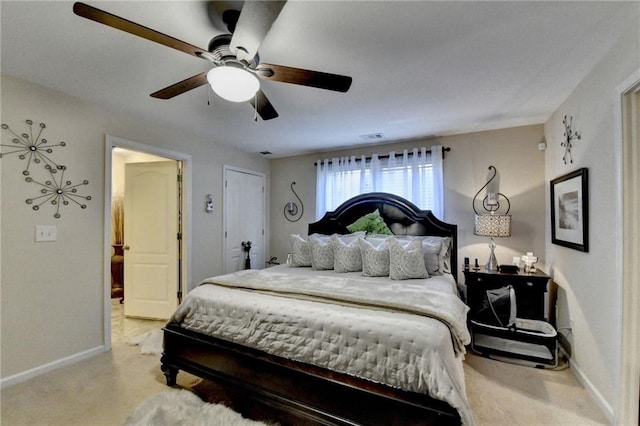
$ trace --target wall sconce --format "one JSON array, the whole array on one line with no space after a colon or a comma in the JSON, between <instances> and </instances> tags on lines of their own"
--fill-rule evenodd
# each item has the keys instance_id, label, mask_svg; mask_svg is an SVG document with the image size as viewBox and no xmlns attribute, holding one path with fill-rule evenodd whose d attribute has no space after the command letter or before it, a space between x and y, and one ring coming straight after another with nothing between
<instances>
[{"instance_id":1,"label":"wall sconce","mask_svg":"<svg viewBox=\"0 0 640 426\"><path fill-rule=\"evenodd\" d=\"M486 195L482 200L482 207L486 213L478 213L476 206L478 196L483 189L487 188L498 172L494 166L489 166L489 170L493 170L493 174L489 180L476 194L473 199L472 204L475 215L474 235L491 237L489 245L490 251L490 256L485 268L487 271L495 271L499 268L494 252L496 245L493 239L495 237L509 237L511 234L511 217L508 213L510 209L510 203L508 198L502 193L488 190ZM504 199L507 205L503 214L499 212L501 207L500 196Z\"/></svg>"},{"instance_id":2,"label":"wall sconce","mask_svg":"<svg viewBox=\"0 0 640 426\"><path fill-rule=\"evenodd\" d=\"M293 181L290 186L292 191L300 204L300 209L294 201L290 201L284 205L284 216L288 221L292 222L296 222L300 220L302 216L304 211L304 207L302 201L298 195L295 191L293 187L297 182Z\"/></svg>"},{"instance_id":3,"label":"wall sconce","mask_svg":"<svg viewBox=\"0 0 640 426\"><path fill-rule=\"evenodd\" d=\"M206 196L205 203L205 212L208 213L212 213L214 209L213 204L212 196L211 194L207 194Z\"/></svg>"}]
</instances>

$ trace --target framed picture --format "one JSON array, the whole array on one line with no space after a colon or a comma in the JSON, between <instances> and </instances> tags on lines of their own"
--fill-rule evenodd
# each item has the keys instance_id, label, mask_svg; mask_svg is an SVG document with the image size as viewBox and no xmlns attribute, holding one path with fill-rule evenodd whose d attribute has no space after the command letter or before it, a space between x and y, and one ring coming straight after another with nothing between
<instances>
[{"instance_id":1,"label":"framed picture","mask_svg":"<svg viewBox=\"0 0 640 426\"><path fill-rule=\"evenodd\" d=\"M550 185L552 237L552 243L588 253L588 168L582 168L551 180Z\"/></svg>"}]
</instances>

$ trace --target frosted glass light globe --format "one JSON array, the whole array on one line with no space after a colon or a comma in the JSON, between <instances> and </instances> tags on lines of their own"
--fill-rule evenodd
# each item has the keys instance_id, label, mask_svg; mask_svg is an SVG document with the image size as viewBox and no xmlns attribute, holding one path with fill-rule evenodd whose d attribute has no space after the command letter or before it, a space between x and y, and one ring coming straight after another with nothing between
<instances>
[{"instance_id":1,"label":"frosted glass light globe","mask_svg":"<svg viewBox=\"0 0 640 426\"><path fill-rule=\"evenodd\" d=\"M217 95L226 100L233 102L244 102L249 100L254 97L260 86L258 78L253 74L239 67L226 65L216 67L207 72L207 79L213 90Z\"/></svg>"}]
</instances>

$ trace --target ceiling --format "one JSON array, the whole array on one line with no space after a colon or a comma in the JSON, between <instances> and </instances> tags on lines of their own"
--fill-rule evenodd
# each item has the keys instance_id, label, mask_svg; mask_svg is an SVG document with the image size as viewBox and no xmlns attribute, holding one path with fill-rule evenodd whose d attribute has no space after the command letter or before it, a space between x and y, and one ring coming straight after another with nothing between
<instances>
[{"instance_id":1,"label":"ceiling","mask_svg":"<svg viewBox=\"0 0 640 426\"><path fill-rule=\"evenodd\" d=\"M586 2L328 1L288 1L258 50L263 62L352 76L354 81L347 94L277 82L261 81L261 88L281 116L273 120L255 122L251 104L225 102L203 86L169 100L153 99L149 94L208 69L209 62L74 15L71 1L1 1L1 72L149 120L165 122L215 142L234 146L246 152L268 151L279 157L379 143L540 123L544 123L615 42L639 6L636 2ZM214 27L207 15L206 1L167 2L163 1L87 2L93 6L206 49L209 39L226 31ZM383 136L372 139L364 136L379 133Z\"/></svg>"}]
</instances>

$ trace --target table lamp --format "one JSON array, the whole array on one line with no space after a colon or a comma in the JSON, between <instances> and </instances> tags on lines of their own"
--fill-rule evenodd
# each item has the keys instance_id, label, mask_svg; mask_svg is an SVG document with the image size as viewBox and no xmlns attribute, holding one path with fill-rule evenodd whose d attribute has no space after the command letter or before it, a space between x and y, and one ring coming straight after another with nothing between
<instances>
[{"instance_id":1,"label":"table lamp","mask_svg":"<svg viewBox=\"0 0 640 426\"><path fill-rule=\"evenodd\" d=\"M475 214L474 235L490 237L490 241L489 245L490 251L490 255L487 263L485 267L486 271L498 271L498 265L494 250L496 246L494 241L494 237L509 237L511 234L511 217L508 213L510 209L510 203L508 199L504 194L497 192L487 191L487 195L482 199L480 203L485 212L479 213L476 206L479 202L478 197L482 190L486 188L496 176L498 170L493 166L489 166L489 170L493 171L493 174L489 180L475 195L472 204ZM501 204L500 201L501 197L506 201L507 206L505 213L500 213Z\"/></svg>"}]
</instances>

